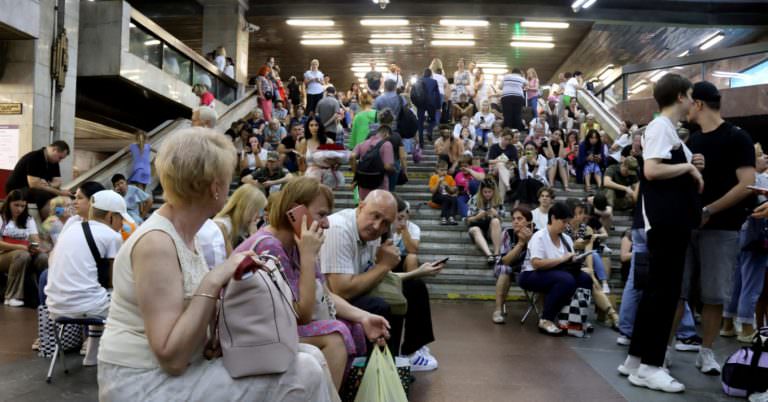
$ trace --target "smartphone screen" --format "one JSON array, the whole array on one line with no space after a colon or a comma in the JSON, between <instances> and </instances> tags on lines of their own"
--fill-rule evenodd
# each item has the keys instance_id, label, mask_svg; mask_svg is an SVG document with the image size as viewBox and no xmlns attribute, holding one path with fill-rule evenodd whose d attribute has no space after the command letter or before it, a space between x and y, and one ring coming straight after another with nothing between
<instances>
[{"instance_id":1,"label":"smartphone screen","mask_svg":"<svg viewBox=\"0 0 768 402\"><path fill-rule=\"evenodd\" d=\"M449 260L449 257L445 257L432 263L432 265L437 265L445 263Z\"/></svg>"},{"instance_id":2,"label":"smartphone screen","mask_svg":"<svg viewBox=\"0 0 768 402\"><path fill-rule=\"evenodd\" d=\"M286 212L286 214L293 228L296 235L300 237L302 228L302 217L307 215L307 227L310 227L313 222L311 215L308 212L306 206L300 205Z\"/></svg>"}]
</instances>

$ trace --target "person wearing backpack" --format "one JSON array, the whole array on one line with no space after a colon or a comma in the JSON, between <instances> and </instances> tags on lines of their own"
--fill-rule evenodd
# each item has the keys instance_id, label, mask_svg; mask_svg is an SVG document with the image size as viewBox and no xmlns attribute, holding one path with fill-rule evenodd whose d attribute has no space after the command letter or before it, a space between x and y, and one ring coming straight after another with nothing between
<instances>
[{"instance_id":1,"label":"person wearing backpack","mask_svg":"<svg viewBox=\"0 0 768 402\"><path fill-rule=\"evenodd\" d=\"M378 189L389 190L389 174L395 171L395 167L394 152L392 144L388 139L392 133L392 129L386 125L381 125L374 135L364 142L356 146L352 152L359 157L355 160L353 157L352 169L354 173L354 182L358 185L359 198L362 202L368 194L373 190ZM386 116L391 119L392 112L388 110L379 111L379 122Z\"/></svg>"},{"instance_id":2,"label":"person wearing backpack","mask_svg":"<svg viewBox=\"0 0 768 402\"><path fill-rule=\"evenodd\" d=\"M423 131L424 133L425 112L428 117L428 134L431 136L435 126L437 124L436 111L441 107L440 94L437 81L432 76L432 72L428 67L424 72L423 77L413 86L411 94L411 100L417 108L418 126L419 143L423 148L424 144Z\"/></svg>"}]
</instances>

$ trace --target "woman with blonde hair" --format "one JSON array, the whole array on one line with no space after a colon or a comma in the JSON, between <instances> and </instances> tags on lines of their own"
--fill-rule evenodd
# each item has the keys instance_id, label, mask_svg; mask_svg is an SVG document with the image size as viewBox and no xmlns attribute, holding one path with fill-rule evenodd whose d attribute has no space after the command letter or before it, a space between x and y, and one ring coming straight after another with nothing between
<instances>
[{"instance_id":1,"label":"woman with blonde hair","mask_svg":"<svg viewBox=\"0 0 768 402\"><path fill-rule=\"evenodd\" d=\"M373 98L368 92L363 92L359 97L360 109L356 112L352 123L351 132L349 139L349 144L348 149L354 149L356 145L365 141L370 133L370 127L376 120L376 110L372 110Z\"/></svg>"},{"instance_id":2,"label":"woman with blonde hair","mask_svg":"<svg viewBox=\"0 0 768 402\"><path fill-rule=\"evenodd\" d=\"M324 241L324 231L329 227L328 218L333 208L333 195L330 188L311 178L293 178L271 202L269 216L269 226L261 229L241 244L235 251L253 250L258 254L266 253L279 259L281 267L295 296L294 304L298 315L298 330L301 341L319 347L327 359L335 387L340 388L345 370L353 358L366 352L366 337L373 342L388 337L389 324L383 317L371 314L351 305L343 298L331 293L317 263L319 251ZM287 213L297 207L304 207L299 234L295 230Z\"/></svg>"},{"instance_id":3,"label":"woman with blonde hair","mask_svg":"<svg viewBox=\"0 0 768 402\"><path fill-rule=\"evenodd\" d=\"M267 204L267 199L264 194L258 187L249 184L247 185L241 185L232 195L222 210L217 214L213 220L218 225L225 237L227 249L227 255L245 239L258 230L257 225L264 215L264 210Z\"/></svg>"},{"instance_id":4,"label":"woman with blonde hair","mask_svg":"<svg viewBox=\"0 0 768 402\"><path fill-rule=\"evenodd\" d=\"M194 238L206 219L222 209L226 201L236 159L235 150L228 138L212 130L201 128L182 129L163 142L156 159L157 172L167 200L123 245L114 261L112 301L98 356L99 399L112 401L171 400L330 401L330 382L323 372L324 358L316 347L301 344L293 362L284 373L233 379L215 353L212 324L221 290L231 279L238 265L246 258L255 258L254 252L237 253L210 271Z\"/></svg>"},{"instance_id":5,"label":"woman with blonde hair","mask_svg":"<svg viewBox=\"0 0 768 402\"><path fill-rule=\"evenodd\" d=\"M526 91L527 106L532 109L533 116L538 116L538 101L540 85L538 77L535 68L529 68L526 73L526 78L527 82L525 91Z\"/></svg>"}]
</instances>

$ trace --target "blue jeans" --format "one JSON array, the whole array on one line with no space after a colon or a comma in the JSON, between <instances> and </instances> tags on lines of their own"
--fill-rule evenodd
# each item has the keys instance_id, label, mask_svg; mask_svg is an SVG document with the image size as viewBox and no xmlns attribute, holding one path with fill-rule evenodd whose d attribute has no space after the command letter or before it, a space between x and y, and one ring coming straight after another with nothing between
<instances>
[{"instance_id":1,"label":"blue jeans","mask_svg":"<svg viewBox=\"0 0 768 402\"><path fill-rule=\"evenodd\" d=\"M527 106L531 108L533 113L533 117L538 117L537 109L538 107L538 96L534 96L534 97L527 99Z\"/></svg>"},{"instance_id":2,"label":"blue jeans","mask_svg":"<svg viewBox=\"0 0 768 402\"><path fill-rule=\"evenodd\" d=\"M519 276L518 284L521 288L529 291L546 293L542 314L542 319L551 321L555 321L557 315L563 307L569 304L577 288L592 289L592 280L589 275L583 272L579 272L576 274L557 269L544 270L524 271Z\"/></svg>"},{"instance_id":3,"label":"blue jeans","mask_svg":"<svg viewBox=\"0 0 768 402\"><path fill-rule=\"evenodd\" d=\"M395 191L395 187L397 184L398 179L401 169L401 165L399 160L395 160L394 167L394 171L389 177L389 189L390 193Z\"/></svg>"},{"instance_id":4,"label":"blue jeans","mask_svg":"<svg viewBox=\"0 0 768 402\"><path fill-rule=\"evenodd\" d=\"M468 213L468 202L472 195L476 194L479 188L480 181L472 179L468 184L468 192L462 193L457 197L457 205L458 211L461 217L466 217Z\"/></svg>"},{"instance_id":5,"label":"blue jeans","mask_svg":"<svg viewBox=\"0 0 768 402\"><path fill-rule=\"evenodd\" d=\"M763 290L766 266L768 263L768 255L765 255L747 251L741 251L738 258L738 265L733 277L733 286L730 301L725 305L723 316L727 318L736 318L743 324L750 324L754 326L754 316L756 304ZM746 243L746 227L740 231L740 246Z\"/></svg>"},{"instance_id":6,"label":"blue jeans","mask_svg":"<svg viewBox=\"0 0 768 402\"><path fill-rule=\"evenodd\" d=\"M592 251L593 263L593 268L596 278L601 282L607 280L607 276L605 266L601 254L594 250Z\"/></svg>"},{"instance_id":7,"label":"blue jeans","mask_svg":"<svg viewBox=\"0 0 768 402\"><path fill-rule=\"evenodd\" d=\"M619 315L620 315L619 330L621 334L631 338L633 332L636 315L639 303L642 296L642 291L634 288L635 253L639 253L648 252L646 234L644 229L632 229L632 245L633 253L628 278L623 292ZM691 337L697 335L693 316L687 303L685 303L683 316L676 332L677 339L686 339Z\"/></svg>"},{"instance_id":8,"label":"blue jeans","mask_svg":"<svg viewBox=\"0 0 768 402\"><path fill-rule=\"evenodd\" d=\"M419 143L423 146L424 142L423 135L424 130L425 114L428 119L429 126L428 129L428 134L431 136L435 126L439 121L439 108L437 109L430 107L424 108L417 108L419 129L418 128Z\"/></svg>"},{"instance_id":9,"label":"blue jeans","mask_svg":"<svg viewBox=\"0 0 768 402\"><path fill-rule=\"evenodd\" d=\"M487 129L483 129L478 127L477 129L476 127L476 137L481 140L480 145L482 146L486 146L488 132L489 134L491 130Z\"/></svg>"}]
</instances>

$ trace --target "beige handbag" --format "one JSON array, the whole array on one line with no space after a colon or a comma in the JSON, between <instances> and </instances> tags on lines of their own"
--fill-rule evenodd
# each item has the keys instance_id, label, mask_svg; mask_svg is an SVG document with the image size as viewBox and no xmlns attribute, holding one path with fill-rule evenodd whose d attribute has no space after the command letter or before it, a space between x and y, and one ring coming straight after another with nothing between
<instances>
[{"instance_id":1,"label":"beige handbag","mask_svg":"<svg viewBox=\"0 0 768 402\"><path fill-rule=\"evenodd\" d=\"M224 365L231 377L236 378L268 374L283 373L290 367L298 353L297 315L294 309L292 291L280 267L279 259L263 253L259 258L266 266L249 276L244 275L242 280L232 279L224 290L218 320L218 330Z\"/></svg>"}]
</instances>

